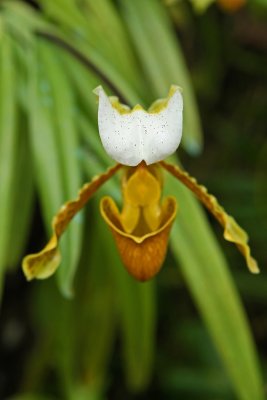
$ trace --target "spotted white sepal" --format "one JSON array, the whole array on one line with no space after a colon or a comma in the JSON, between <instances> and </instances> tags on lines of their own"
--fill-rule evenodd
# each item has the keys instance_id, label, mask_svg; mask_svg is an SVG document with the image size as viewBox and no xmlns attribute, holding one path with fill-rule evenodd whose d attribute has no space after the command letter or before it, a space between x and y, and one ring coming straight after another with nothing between
<instances>
[{"instance_id":1,"label":"spotted white sepal","mask_svg":"<svg viewBox=\"0 0 267 400\"><path fill-rule=\"evenodd\" d=\"M180 143L182 134L182 121L183 101L180 87L172 85L167 99L157 100L147 112L139 105L135 106L132 110L125 106L120 104L116 98L109 98L106 94L101 86L97 87L93 92L99 96L98 121L100 137L103 145L107 153L116 161L124 165L131 166L135 166L144 160L147 165L163 160L170 155L175 152Z\"/></svg>"}]
</instances>

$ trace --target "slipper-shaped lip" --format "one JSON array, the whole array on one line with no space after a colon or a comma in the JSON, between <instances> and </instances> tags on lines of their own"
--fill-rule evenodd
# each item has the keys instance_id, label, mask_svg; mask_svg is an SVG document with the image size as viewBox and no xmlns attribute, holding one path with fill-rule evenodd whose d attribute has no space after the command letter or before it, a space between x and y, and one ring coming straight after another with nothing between
<instances>
[{"instance_id":1,"label":"slipper-shaped lip","mask_svg":"<svg viewBox=\"0 0 267 400\"><path fill-rule=\"evenodd\" d=\"M130 274L139 281L145 281L150 279L158 273L162 266L166 255L170 230L176 215L177 207L175 198L171 197L166 198L162 204L163 221L160 227L156 230L146 234L140 237L124 232L120 223L120 215L116 205L112 199L113 198L106 197L102 199L100 207L101 213L104 219L110 228L116 243L120 256L125 267Z\"/></svg>"}]
</instances>

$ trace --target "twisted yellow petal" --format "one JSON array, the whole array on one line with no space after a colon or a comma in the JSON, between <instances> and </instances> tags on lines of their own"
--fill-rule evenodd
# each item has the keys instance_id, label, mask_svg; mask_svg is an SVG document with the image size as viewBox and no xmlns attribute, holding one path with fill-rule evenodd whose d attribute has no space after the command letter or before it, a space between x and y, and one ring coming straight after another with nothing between
<instances>
[{"instance_id":1,"label":"twisted yellow petal","mask_svg":"<svg viewBox=\"0 0 267 400\"><path fill-rule=\"evenodd\" d=\"M60 238L71 221L74 216L80 211L95 192L102 185L116 173L121 168L121 164L117 164L102 174L93 178L91 182L84 185L79 192L76 200L65 203L53 219L52 226L53 234L47 245L45 246L43 250L37 253L26 256L23 260L22 268L27 280L31 280L35 278L40 279L45 279L54 273L58 266L61 259L58 247Z\"/></svg>"},{"instance_id":2,"label":"twisted yellow petal","mask_svg":"<svg viewBox=\"0 0 267 400\"><path fill-rule=\"evenodd\" d=\"M238 225L234 218L228 215L218 202L216 198L207 191L206 187L198 184L195 178L191 177L186 171L184 171L177 166L171 165L161 160L160 165L166 170L179 180L192 191L205 206L208 209L224 228L224 238L228 241L236 244L236 245L246 260L247 266L252 273L259 273L259 270L257 262L251 255L250 248L248 244L248 236L244 230Z\"/></svg>"}]
</instances>

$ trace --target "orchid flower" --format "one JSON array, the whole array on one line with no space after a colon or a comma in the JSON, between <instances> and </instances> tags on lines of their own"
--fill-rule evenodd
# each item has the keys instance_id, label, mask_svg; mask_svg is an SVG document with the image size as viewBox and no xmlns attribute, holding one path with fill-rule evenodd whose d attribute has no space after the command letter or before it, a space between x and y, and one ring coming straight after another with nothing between
<instances>
[{"instance_id":1,"label":"orchid flower","mask_svg":"<svg viewBox=\"0 0 267 400\"><path fill-rule=\"evenodd\" d=\"M251 255L246 232L225 211L219 204L215 197L208 193L207 189L177 165L172 165L162 160L176 151L181 141L183 100L180 87L172 85L167 98L158 100L152 104L147 112L138 104L132 109L120 103L117 98L107 96L101 86L93 91L98 95L99 99L98 119L100 136L104 150L118 163L84 185L79 192L77 198L64 204L54 218L52 224L53 234L46 246L38 253L26 256L23 261L23 271L28 280L46 278L53 274L60 263L59 240L74 216L81 210L96 191L118 171L122 170L121 186L123 203L120 211L111 196L102 198L100 205L100 212L112 233L123 263L129 273L139 281L145 281L155 276L162 267L167 249L169 234L177 212L177 203L174 197L168 197L161 199L163 184L162 170L166 170L191 190L223 227L225 240L235 243L238 248L243 255L251 272L256 273L260 272L256 261Z\"/></svg>"}]
</instances>

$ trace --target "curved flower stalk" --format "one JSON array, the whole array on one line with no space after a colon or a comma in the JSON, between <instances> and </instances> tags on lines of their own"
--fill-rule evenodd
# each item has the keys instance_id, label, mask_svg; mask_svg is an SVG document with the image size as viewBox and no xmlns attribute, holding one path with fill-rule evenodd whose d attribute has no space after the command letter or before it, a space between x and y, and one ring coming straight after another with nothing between
<instances>
[{"instance_id":1,"label":"curved flower stalk","mask_svg":"<svg viewBox=\"0 0 267 400\"><path fill-rule=\"evenodd\" d=\"M73 218L99 188L104 183L120 170L123 170L121 184L123 205L120 211L112 198L106 196L101 200L100 209L101 214L111 231L123 262L129 273L140 281L145 281L153 277L162 267L166 254L170 230L177 213L177 203L175 198L171 197L161 199L163 183L162 169L166 170L191 190L220 223L224 230L224 237L227 241L234 242L245 258L249 270L254 273L260 272L256 261L251 255L246 232L225 211L214 196L210 195L205 187L198 184L196 180L179 167L166 163L163 159L175 152L180 143L182 131L182 115L183 103L180 87L172 86L166 99L157 100L146 112L139 104L132 109L120 103L116 97L107 97L101 86L94 90L99 98L99 106L98 117L100 138L106 151L118 164L96 177L89 183L85 184L80 191L76 200L67 202L59 211L52 221L53 236L43 250L38 253L26 256L23 261L23 270L28 281L34 278L41 279L46 278L53 274L60 263L60 254L58 248L60 238Z\"/></svg>"}]
</instances>

